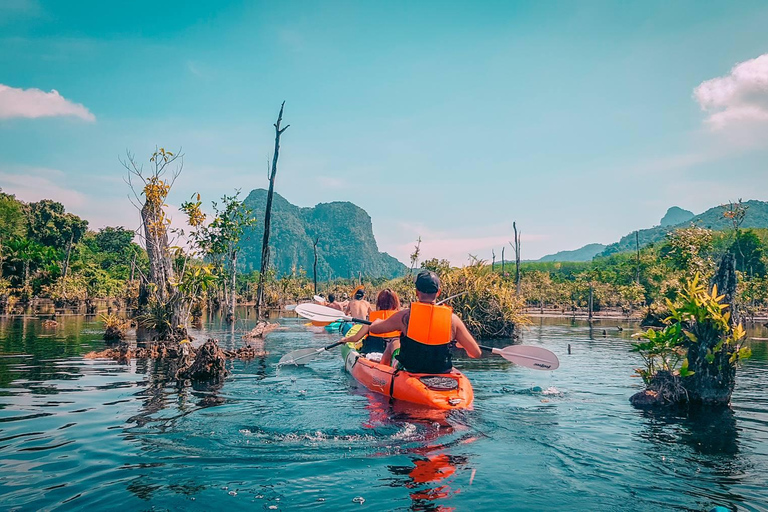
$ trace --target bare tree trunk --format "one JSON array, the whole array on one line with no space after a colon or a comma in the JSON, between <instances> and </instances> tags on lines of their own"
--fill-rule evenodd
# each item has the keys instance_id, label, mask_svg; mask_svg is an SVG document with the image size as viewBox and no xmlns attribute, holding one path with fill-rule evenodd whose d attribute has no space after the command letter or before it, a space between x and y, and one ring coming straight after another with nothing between
<instances>
[{"instance_id":1,"label":"bare tree trunk","mask_svg":"<svg viewBox=\"0 0 768 512\"><path fill-rule=\"evenodd\" d=\"M639 237L639 231L636 231L636 266L637 264L636 273L636 280L637 284L640 284L640 260Z\"/></svg>"},{"instance_id":2,"label":"bare tree trunk","mask_svg":"<svg viewBox=\"0 0 768 512\"><path fill-rule=\"evenodd\" d=\"M135 276L135 272L136 264L135 266L136 258L136 253L134 252L132 261L131 266L130 282L134 281Z\"/></svg>"},{"instance_id":3,"label":"bare tree trunk","mask_svg":"<svg viewBox=\"0 0 768 512\"><path fill-rule=\"evenodd\" d=\"M277 121L274 125L275 129L275 142L270 181L265 212L264 231L261 264L257 294L257 315L261 318L264 299L264 281L269 262L269 240L271 221L271 212L275 181L279 154L280 140L281 135L290 125L280 128L283 115L285 100L281 105Z\"/></svg>"},{"instance_id":4,"label":"bare tree trunk","mask_svg":"<svg viewBox=\"0 0 768 512\"><path fill-rule=\"evenodd\" d=\"M164 302L168 299L168 282L173 280L174 274L170 254L167 232L159 211L155 211L162 206L154 206L147 201L141 209L141 214L145 233L146 247L150 268L150 282L157 286L156 292L160 300Z\"/></svg>"},{"instance_id":5,"label":"bare tree trunk","mask_svg":"<svg viewBox=\"0 0 768 512\"><path fill-rule=\"evenodd\" d=\"M314 259L313 268L313 284L314 294L317 295L317 263L318 259L317 254L317 246L319 242L319 237L316 237L313 242Z\"/></svg>"},{"instance_id":6,"label":"bare tree trunk","mask_svg":"<svg viewBox=\"0 0 768 512\"><path fill-rule=\"evenodd\" d=\"M504 276L505 264L505 257L504 255L505 247L502 247L501 260L501 269L502 277Z\"/></svg>"},{"instance_id":7,"label":"bare tree trunk","mask_svg":"<svg viewBox=\"0 0 768 512\"><path fill-rule=\"evenodd\" d=\"M591 283L589 288L588 309L588 320L591 322L593 318L593 287Z\"/></svg>"},{"instance_id":8,"label":"bare tree trunk","mask_svg":"<svg viewBox=\"0 0 768 512\"><path fill-rule=\"evenodd\" d=\"M232 258L232 270L231 293L231 299L228 305L228 313L226 318L228 322L233 322L235 319L236 295L236 272L237 256L237 252L234 252Z\"/></svg>"},{"instance_id":9,"label":"bare tree trunk","mask_svg":"<svg viewBox=\"0 0 768 512\"><path fill-rule=\"evenodd\" d=\"M496 271L495 270L495 260L496 256L495 254L495 250L492 249L492 272Z\"/></svg>"},{"instance_id":10,"label":"bare tree trunk","mask_svg":"<svg viewBox=\"0 0 768 512\"><path fill-rule=\"evenodd\" d=\"M66 293L65 284L69 265L71 250L73 242L73 238L74 234L71 234L70 240L68 246L67 253L64 265L63 272L63 276L62 280L61 291L62 297L66 298Z\"/></svg>"},{"instance_id":11,"label":"bare tree trunk","mask_svg":"<svg viewBox=\"0 0 768 512\"><path fill-rule=\"evenodd\" d=\"M513 248L515 252L515 276L516 292L519 296L520 292L520 233L518 233L515 222L513 222L514 236L515 240Z\"/></svg>"}]
</instances>

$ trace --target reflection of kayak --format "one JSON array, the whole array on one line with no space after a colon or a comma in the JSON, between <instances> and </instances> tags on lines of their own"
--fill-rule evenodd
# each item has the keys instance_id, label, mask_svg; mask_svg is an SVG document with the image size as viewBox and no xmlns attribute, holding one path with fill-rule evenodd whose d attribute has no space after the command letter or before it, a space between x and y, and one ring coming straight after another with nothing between
<instances>
[{"instance_id":1,"label":"reflection of kayak","mask_svg":"<svg viewBox=\"0 0 768 512\"><path fill-rule=\"evenodd\" d=\"M342 355L345 361L345 368L357 381L371 391L403 401L424 405L433 408L445 410L470 408L473 399L473 391L470 382L462 373L455 369L446 374L421 374L404 371L396 371L392 367L369 360L356 351L353 344L349 343L342 346Z\"/></svg>"}]
</instances>

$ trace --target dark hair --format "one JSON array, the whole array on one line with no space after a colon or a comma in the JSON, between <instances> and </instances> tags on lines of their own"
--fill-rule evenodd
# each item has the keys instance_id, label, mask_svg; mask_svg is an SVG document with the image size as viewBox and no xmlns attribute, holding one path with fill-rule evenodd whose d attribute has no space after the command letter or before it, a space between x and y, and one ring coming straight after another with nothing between
<instances>
[{"instance_id":1,"label":"dark hair","mask_svg":"<svg viewBox=\"0 0 768 512\"><path fill-rule=\"evenodd\" d=\"M360 289L355 292L354 297L359 300L363 298L365 294L364 290L362 289Z\"/></svg>"},{"instance_id":2,"label":"dark hair","mask_svg":"<svg viewBox=\"0 0 768 512\"><path fill-rule=\"evenodd\" d=\"M335 300L335 294L331 293L329 294L328 295L328 301L329 303L333 303Z\"/></svg>"},{"instance_id":3,"label":"dark hair","mask_svg":"<svg viewBox=\"0 0 768 512\"><path fill-rule=\"evenodd\" d=\"M376 302L377 310L400 310L400 303L397 293L388 288L383 290L378 294Z\"/></svg>"}]
</instances>

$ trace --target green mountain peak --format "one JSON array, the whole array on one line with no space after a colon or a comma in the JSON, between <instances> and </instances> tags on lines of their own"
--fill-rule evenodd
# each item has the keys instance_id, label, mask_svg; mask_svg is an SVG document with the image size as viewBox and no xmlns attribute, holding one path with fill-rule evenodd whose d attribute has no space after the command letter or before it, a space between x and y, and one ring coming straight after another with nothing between
<instances>
[{"instance_id":1,"label":"green mountain peak","mask_svg":"<svg viewBox=\"0 0 768 512\"><path fill-rule=\"evenodd\" d=\"M318 279L323 280L341 277L345 278L361 274L368 277L384 277L389 278L404 274L407 269L405 265L387 253L379 252L373 232L371 219L365 210L350 202L320 203L313 207L301 207L294 205L275 192L273 197L270 242L270 265L277 270L278 275L284 275L304 269L311 277L314 257L313 244L317 238L318 267ZM241 246L240 262L245 271L259 270L261 260L261 248L264 227L263 222L268 192L263 189L254 189L245 200L245 205L252 210L257 219L256 226L247 231Z\"/></svg>"}]
</instances>

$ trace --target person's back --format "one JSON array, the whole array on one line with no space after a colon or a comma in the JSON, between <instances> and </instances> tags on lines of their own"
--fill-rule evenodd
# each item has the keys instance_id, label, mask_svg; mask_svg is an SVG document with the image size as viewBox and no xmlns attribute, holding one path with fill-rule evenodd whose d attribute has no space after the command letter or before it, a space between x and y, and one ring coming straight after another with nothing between
<instances>
[{"instance_id":1,"label":"person's back","mask_svg":"<svg viewBox=\"0 0 768 512\"><path fill-rule=\"evenodd\" d=\"M452 308L425 302L416 302L411 304L410 308L404 315L403 322L406 327L400 337L400 350L397 358L401 365L409 371L416 373L449 373L453 367L450 349L450 343L454 339L453 318Z\"/></svg>"},{"instance_id":2,"label":"person's back","mask_svg":"<svg viewBox=\"0 0 768 512\"><path fill-rule=\"evenodd\" d=\"M364 289L359 289L355 291L352 301L351 299L346 307L346 313L354 318L367 319L372 309L371 304L364 299Z\"/></svg>"},{"instance_id":3,"label":"person's back","mask_svg":"<svg viewBox=\"0 0 768 512\"><path fill-rule=\"evenodd\" d=\"M452 368L450 344L453 339L467 351L468 355L473 358L481 357L481 350L459 317L453 313L450 307L435 304L440 291L440 281L435 273L423 270L417 277L415 284L418 302L412 303L410 309L401 311L384 320L377 320L370 326L370 332L374 334L397 330L401 331L399 343L392 344L393 354L406 370L416 373L448 373ZM390 362L386 353L381 363Z\"/></svg>"},{"instance_id":4,"label":"person's back","mask_svg":"<svg viewBox=\"0 0 768 512\"><path fill-rule=\"evenodd\" d=\"M343 311L343 307L337 302L335 300L335 295L332 293L328 295L328 302L325 306L336 309L340 311Z\"/></svg>"}]
</instances>

